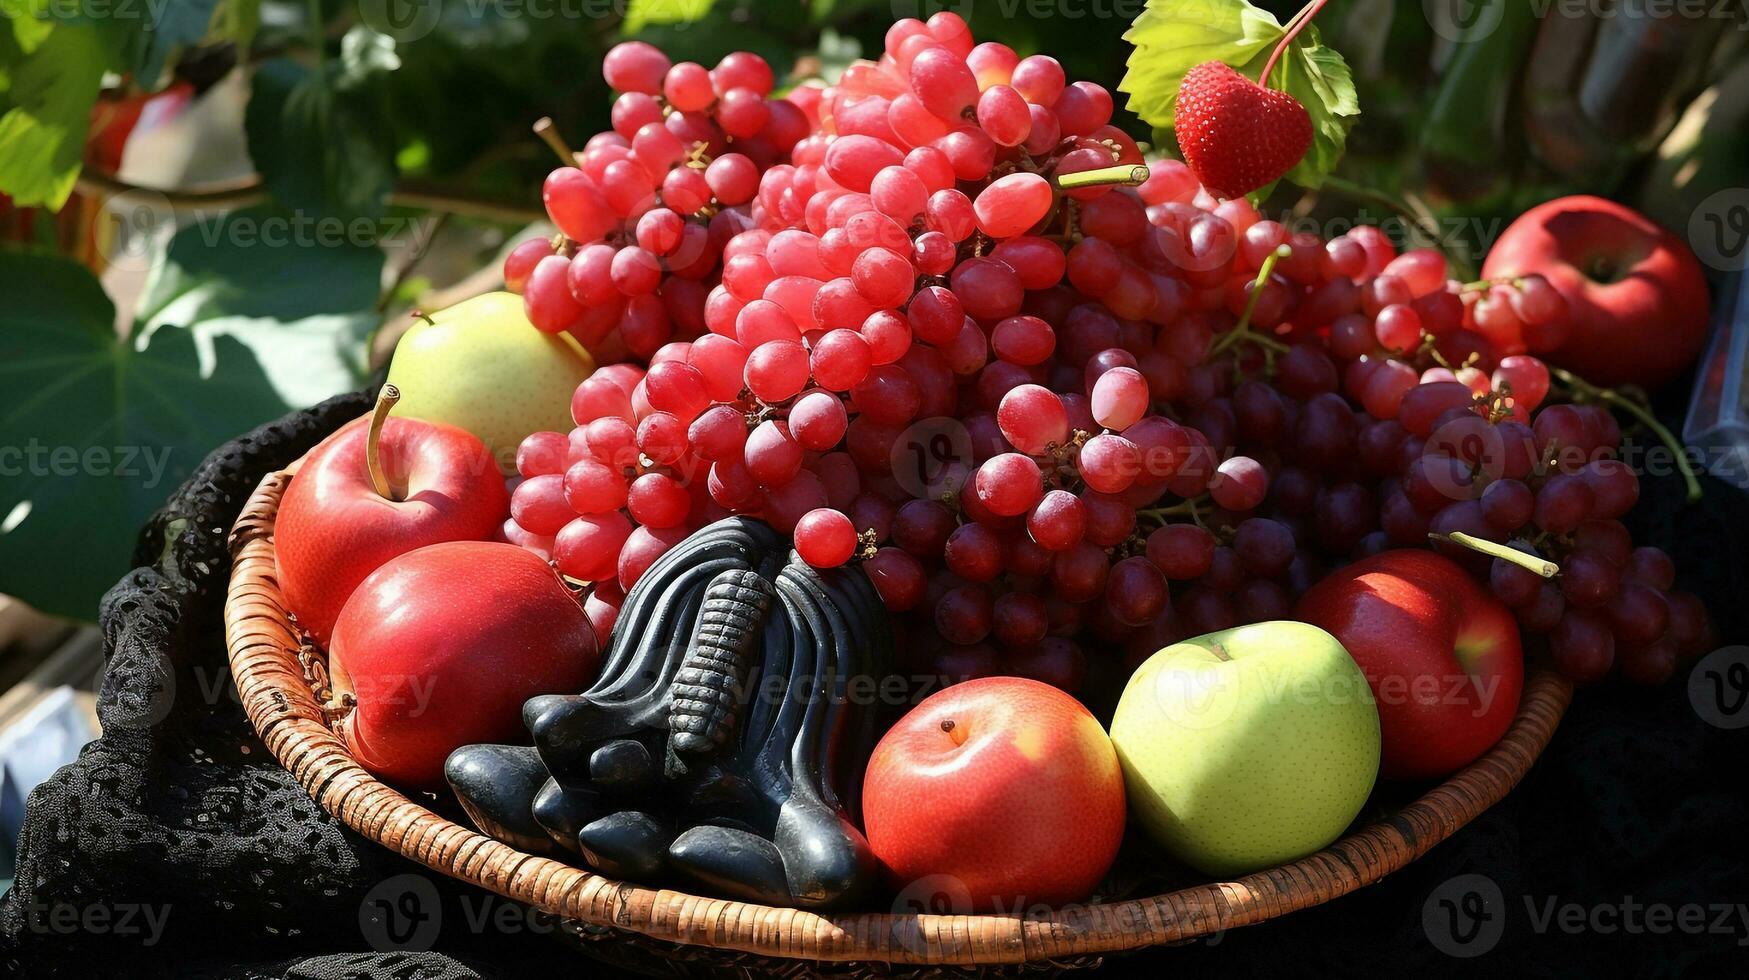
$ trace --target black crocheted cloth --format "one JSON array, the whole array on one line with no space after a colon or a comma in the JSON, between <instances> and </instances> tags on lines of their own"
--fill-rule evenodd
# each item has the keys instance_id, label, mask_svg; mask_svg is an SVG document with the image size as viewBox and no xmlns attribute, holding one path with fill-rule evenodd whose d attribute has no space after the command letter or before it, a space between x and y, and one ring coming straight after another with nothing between
<instances>
[{"instance_id":1,"label":"black crocheted cloth","mask_svg":"<svg viewBox=\"0 0 1749 980\"><path fill-rule=\"evenodd\" d=\"M31 795L15 885L0 903L0 971L26 976L421 977L530 977L532 968L618 974L771 976L784 964L634 941L596 931L568 939L551 921L422 869L359 838L319 809L267 753L242 714L226 668L220 613L229 569L225 532L261 476L294 460L340 423L367 410L370 393L354 393L269 424L217 450L141 534L136 569L105 596L100 613L108 664L98 707L105 735ZM1749 965L1749 807L1743 780L1749 728L1726 729L1702 720L1680 679L1652 692L1609 685L1583 692L1542 759L1514 794L1411 867L1346 899L1208 941L1106 960L1105 971L1279 976L1456 975L1478 970L1549 976L1744 976ZM1713 482L1701 507L1681 508L1679 480L1647 478L1635 532L1675 553L1686 586L1703 594L1728 642L1744 642L1749 495Z\"/></svg>"}]
</instances>

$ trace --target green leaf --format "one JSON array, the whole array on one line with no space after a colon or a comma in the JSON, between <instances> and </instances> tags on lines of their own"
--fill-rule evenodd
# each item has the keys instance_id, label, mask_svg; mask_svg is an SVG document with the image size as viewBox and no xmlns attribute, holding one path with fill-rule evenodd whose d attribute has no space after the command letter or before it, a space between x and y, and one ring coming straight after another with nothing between
<instances>
[{"instance_id":1,"label":"green leaf","mask_svg":"<svg viewBox=\"0 0 1749 980\"><path fill-rule=\"evenodd\" d=\"M219 0L169 0L158 7L162 11L155 21L143 25L144 51L133 72L141 85L156 87L172 57L185 48L196 44L206 37L212 24Z\"/></svg>"},{"instance_id":2,"label":"green leaf","mask_svg":"<svg viewBox=\"0 0 1749 980\"><path fill-rule=\"evenodd\" d=\"M808 0L807 4L814 24L849 21L857 15L879 7L890 17L907 16L926 17L931 9L918 2L912 10L901 9L906 5L896 4L889 0Z\"/></svg>"},{"instance_id":3,"label":"green leaf","mask_svg":"<svg viewBox=\"0 0 1749 980\"><path fill-rule=\"evenodd\" d=\"M140 307L141 335L149 338L161 329L188 328L205 364L210 362L219 337L238 341L256 353L267 384L286 405L303 406L356 386L364 380L367 339L382 319L375 311L384 256L377 244L391 235L414 234L421 230L402 219L344 221L335 217L316 218L259 207L181 228L152 270Z\"/></svg>"},{"instance_id":4,"label":"green leaf","mask_svg":"<svg viewBox=\"0 0 1749 980\"><path fill-rule=\"evenodd\" d=\"M24 59L10 68L0 100L0 192L10 195L18 206L43 206L57 211L70 196L82 164L83 148L92 109L109 56L98 27L86 22L57 22L45 33L25 24L33 18L20 17L12 32Z\"/></svg>"},{"instance_id":5,"label":"green leaf","mask_svg":"<svg viewBox=\"0 0 1749 980\"><path fill-rule=\"evenodd\" d=\"M835 84L850 65L862 57L862 46L856 37L839 33L828 26L821 31L817 54L820 64L819 77L828 84Z\"/></svg>"},{"instance_id":6,"label":"green leaf","mask_svg":"<svg viewBox=\"0 0 1749 980\"><path fill-rule=\"evenodd\" d=\"M1242 0L1149 0L1144 10L1123 37L1135 47L1118 90L1129 94L1128 109L1155 127L1171 130L1178 91L1184 75L1193 67L1209 60L1219 60L1240 69L1259 58L1253 79L1284 32L1272 15Z\"/></svg>"},{"instance_id":7,"label":"green leaf","mask_svg":"<svg viewBox=\"0 0 1749 980\"><path fill-rule=\"evenodd\" d=\"M1185 74L1197 65L1214 59L1226 63L1256 81L1285 31L1271 14L1243 0L1151 0L1125 36L1135 47L1119 89L1129 95L1128 108L1159 131L1172 131L1178 90ZM1350 70L1339 52L1324 45L1315 25L1300 33L1278 62L1270 86L1288 92L1305 107L1313 125L1314 140L1305 157L1286 177L1304 187L1317 187L1334 168L1345 150L1347 133L1360 109Z\"/></svg>"},{"instance_id":8,"label":"green leaf","mask_svg":"<svg viewBox=\"0 0 1749 980\"><path fill-rule=\"evenodd\" d=\"M250 155L272 197L285 207L315 215L375 217L382 214L395 175L393 133L377 91L368 83L377 74L399 63L392 51L366 39L354 42L321 73L285 58L271 59L257 68L244 120Z\"/></svg>"},{"instance_id":9,"label":"green leaf","mask_svg":"<svg viewBox=\"0 0 1749 980\"><path fill-rule=\"evenodd\" d=\"M241 49L247 49L260 27L262 0L218 0L216 12L210 27L210 33L214 38L233 42Z\"/></svg>"},{"instance_id":10,"label":"green leaf","mask_svg":"<svg viewBox=\"0 0 1749 980\"><path fill-rule=\"evenodd\" d=\"M690 24L703 19L711 10L714 0L630 0L622 26L623 33L633 36L652 24Z\"/></svg>"},{"instance_id":11,"label":"green leaf","mask_svg":"<svg viewBox=\"0 0 1749 980\"><path fill-rule=\"evenodd\" d=\"M98 598L129 568L138 528L214 446L291 408L273 392L254 355L235 338L217 337L204 363L190 330L166 328L137 345L117 336L114 308L91 273L73 261L36 253L0 252L0 280L31 283L31 289L10 291L0 310L0 389L15 393L0 410L0 589L54 615L93 619Z\"/></svg>"},{"instance_id":12,"label":"green leaf","mask_svg":"<svg viewBox=\"0 0 1749 980\"><path fill-rule=\"evenodd\" d=\"M709 66L728 53L739 50L751 51L765 58L779 80L786 77L796 55L794 47L783 37L757 22L732 19L720 8L701 23L654 24L641 31L639 37L661 49L675 62L690 60Z\"/></svg>"},{"instance_id":13,"label":"green leaf","mask_svg":"<svg viewBox=\"0 0 1749 980\"><path fill-rule=\"evenodd\" d=\"M54 28L56 21L48 16L42 0L23 0L31 9L22 9L10 19L12 34L20 54L27 55L31 53L47 38Z\"/></svg>"},{"instance_id":14,"label":"green leaf","mask_svg":"<svg viewBox=\"0 0 1749 980\"><path fill-rule=\"evenodd\" d=\"M1348 130L1361 111L1351 72L1339 52L1322 44L1316 27L1311 27L1300 35L1283 56L1276 69L1287 91L1305 106L1313 125L1314 140L1305 157L1285 177L1303 187L1314 188L1320 186L1325 175L1333 172L1345 149Z\"/></svg>"}]
</instances>

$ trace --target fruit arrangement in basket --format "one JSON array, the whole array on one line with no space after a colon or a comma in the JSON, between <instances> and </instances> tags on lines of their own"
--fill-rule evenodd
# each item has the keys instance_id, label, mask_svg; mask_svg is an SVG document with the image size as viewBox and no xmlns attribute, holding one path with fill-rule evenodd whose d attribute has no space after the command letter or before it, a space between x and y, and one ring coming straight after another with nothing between
<instances>
[{"instance_id":1,"label":"fruit arrangement in basket","mask_svg":"<svg viewBox=\"0 0 1749 980\"><path fill-rule=\"evenodd\" d=\"M1256 78L1214 61L1186 73L1177 97L1178 159L1152 158L1112 121L1113 95L1050 59L976 41L957 15L895 23L880 59L783 93L762 58L739 52L708 69L629 41L605 57L614 126L574 149L546 126L561 160L542 190L557 235L520 243L503 264L507 290L441 312L402 339L378 411L325 441L300 464L278 516L277 555L286 604L328 654L336 729L363 766L404 788L453 792L480 829L525 850L560 854L619 879L797 907L863 908L932 875L957 881L969 912L1077 902L1096 892L1130 827L1203 875L1242 875L1312 854L1344 834L1382 781L1437 781L1484 755L1512 725L1530 663L1545 661L1574 681L1660 682L1711 641L1707 615L1657 547L1635 546L1621 521L1640 493L1615 411L1668 438L1639 402L1559 365L1581 366L1611 384L1668 381L1698 349L1707 288L1684 245L1623 206L1584 197L1548 203L1506 230L1478 282L1461 282L1438 250L1404 250L1367 225L1327 239L1264 217L1245 196L1290 173L1316 139L1306 107L1269 84L1276 62L1311 21L1296 22Z\"/></svg>"}]
</instances>

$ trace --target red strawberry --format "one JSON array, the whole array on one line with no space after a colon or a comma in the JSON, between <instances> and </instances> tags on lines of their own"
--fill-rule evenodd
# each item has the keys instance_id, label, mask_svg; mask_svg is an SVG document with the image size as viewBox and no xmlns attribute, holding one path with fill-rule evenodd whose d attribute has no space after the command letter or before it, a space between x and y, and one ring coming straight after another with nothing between
<instances>
[{"instance_id":1,"label":"red strawberry","mask_svg":"<svg viewBox=\"0 0 1749 980\"><path fill-rule=\"evenodd\" d=\"M1264 88L1221 61L1207 61L1188 71L1180 85L1175 112L1175 132L1183 157L1207 190L1220 197L1237 197L1267 185L1287 173L1302 159L1313 141L1312 123L1304 106L1287 93Z\"/></svg>"}]
</instances>

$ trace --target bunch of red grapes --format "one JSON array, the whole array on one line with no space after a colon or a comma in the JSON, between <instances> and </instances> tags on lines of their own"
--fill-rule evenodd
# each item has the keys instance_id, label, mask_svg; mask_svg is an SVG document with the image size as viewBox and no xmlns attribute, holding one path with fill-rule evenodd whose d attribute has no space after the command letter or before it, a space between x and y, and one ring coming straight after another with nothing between
<instances>
[{"instance_id":1,"label":"bunch of red grapes","mask_svg":"<svg viewBox=\"0 0 1749 980\"><path fill-rule=\"evenodd\" d=\"M1615 457L1621 431L1603 408L1549 404L1550 372L1522 351L1555 345L1567 323L1563 297L1541 278L1460 284L1434 250L1399 253L1383 233L1364 225L1328 240L1263 219L1246 200L1214 200L1179 162L1143 163L1135 142L1110 124L1112 95L1096 83L1068 81L1056 60L974 40L956 14L895 23L878 62L853 64L834 86L802 85L775 99L773 71L756 54L734 53L710 70L629 41L606 56L614 123L546 179L543 200L562 235L517 246L504 268L538 329L570 332L607 363L575 392L572 433L538 432L521 446L508 538L550 556L564 574L593 584L588 607L599 630L609 630L625 592L662 553L693 530L730 514L754 514L793 534L798 555L820 568L859 562L905 629L914 664L955 676L1017 673L1075 690L1087 665L1081 644L1124 645L1138 659L1179 638L1289 615L1299 595L1333 565L1457 532L1534 551L1562 564L1555 579L1451 544L1440 545L1483 577L1574 678L1595 679L1616 666L1631 679L1656 683L1710 639L1700 603L1672 589L1671 560L1656 548L1634 548L1620 520L1639 494L1635 473Z\"/></svg>"}]
</instances>

